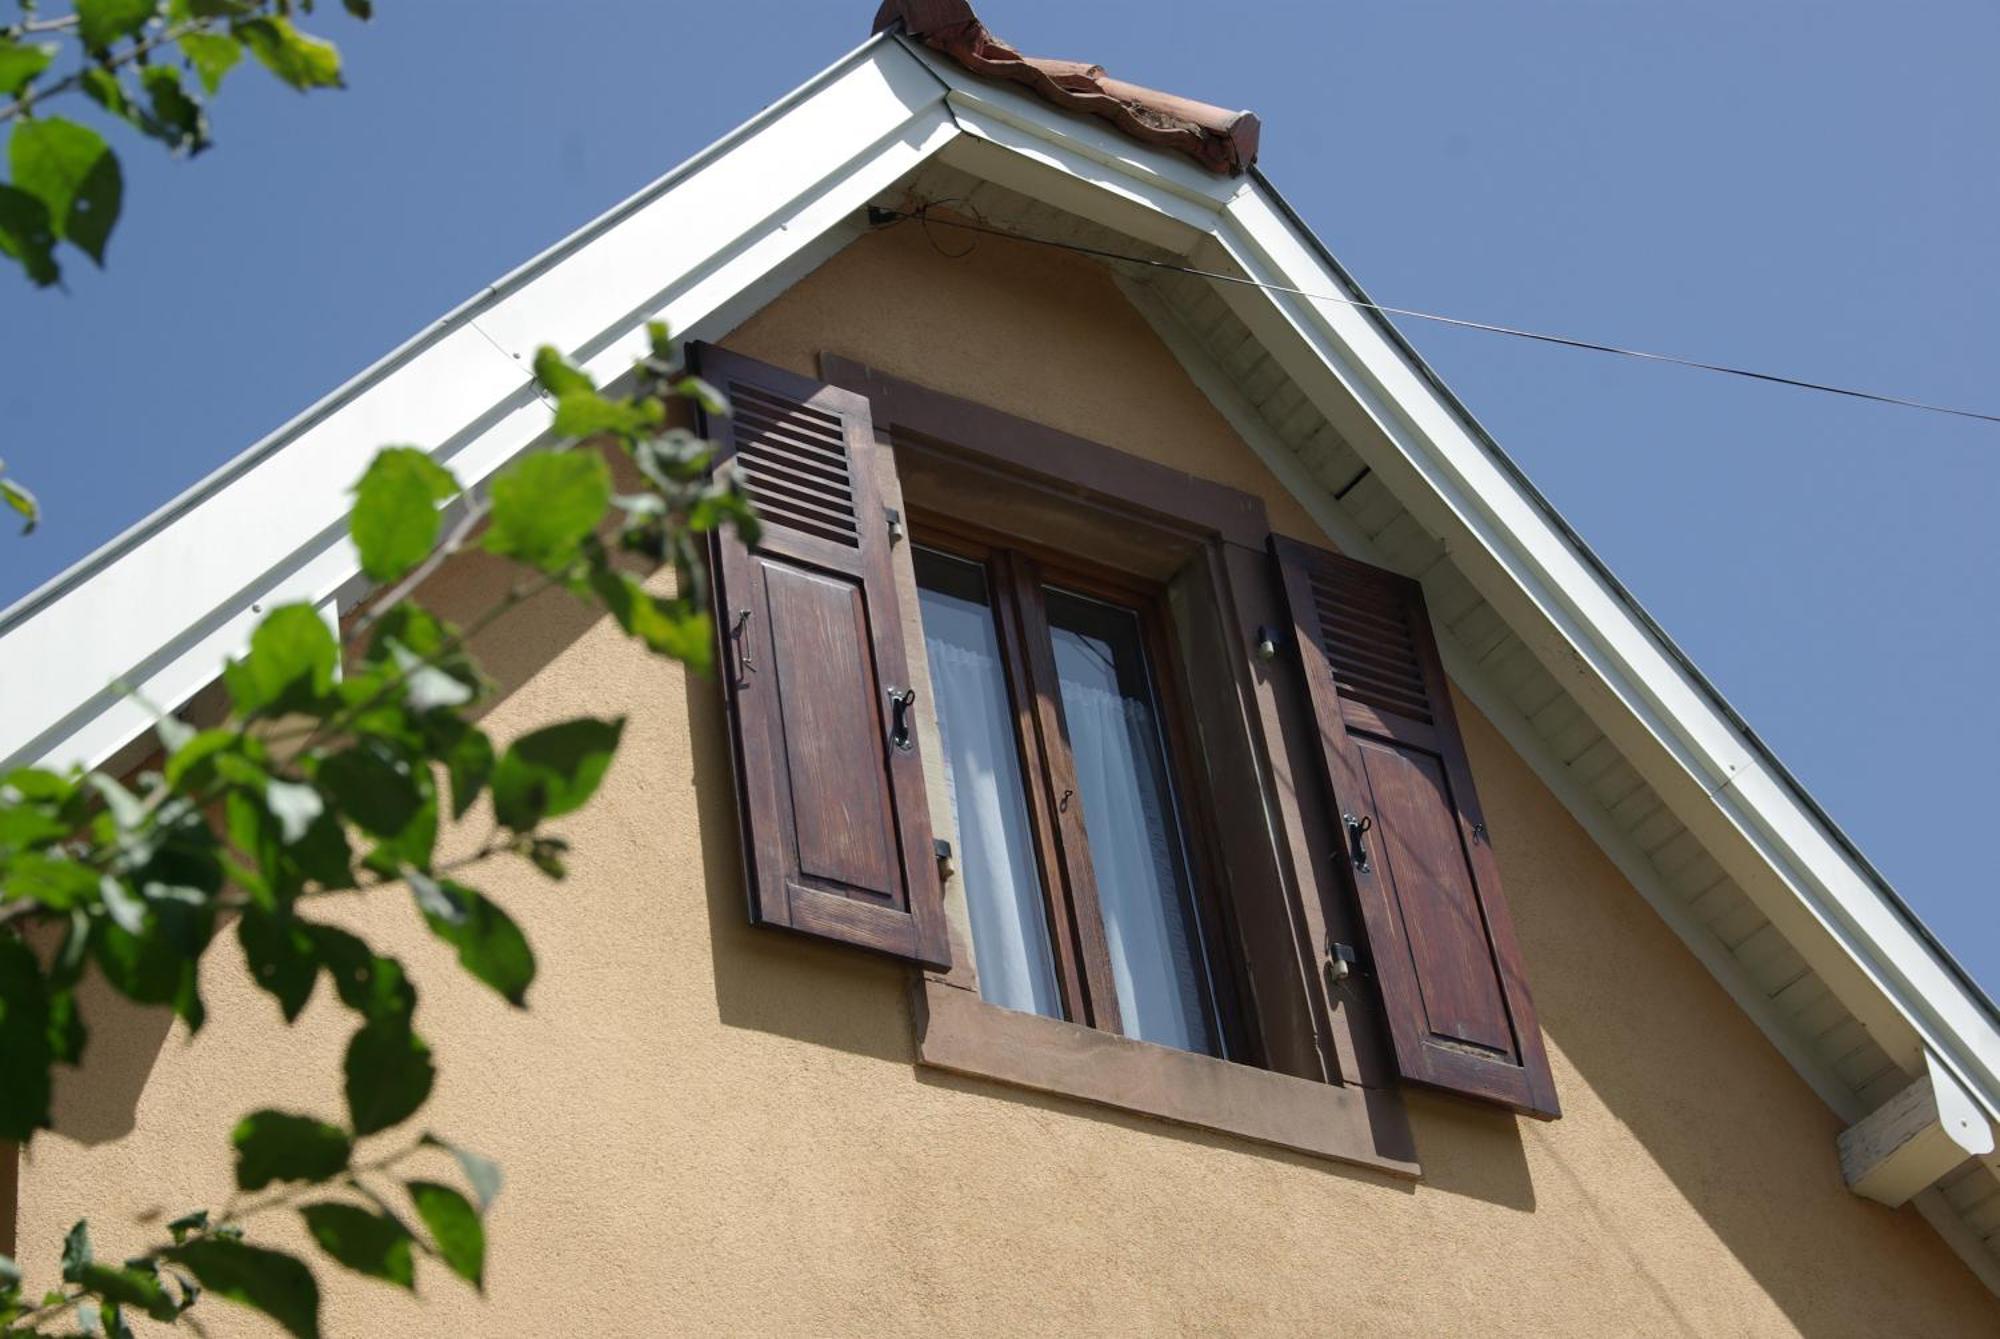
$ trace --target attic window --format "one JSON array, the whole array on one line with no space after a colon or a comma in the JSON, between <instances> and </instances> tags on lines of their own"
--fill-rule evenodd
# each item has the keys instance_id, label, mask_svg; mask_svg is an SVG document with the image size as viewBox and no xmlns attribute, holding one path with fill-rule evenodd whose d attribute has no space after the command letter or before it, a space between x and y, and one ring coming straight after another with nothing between
<instances>
[{"instance_id":1,"label":"attic window","mask_svg":"<svg viewBox=\"0 0 2000 1339\"><path fill-rule=\"evenodd\" d=\"M1396 1077L1550 1117L1556 1101L1420 590L1412 581L1273 535L1256 498L829 357L833 385L696 345L699 370L758 411L703 424L756 489L784 482L755 544L721 535L714 563L751 914L759 922L921 964L917 1033L921 1061L1409 1171L1405 1118L1380 1096ZM810 444L814 480L839 479L839 526L770 462ZM956 847L951 868L934 859L934 832Z\"/></svg>"}]
</instances>

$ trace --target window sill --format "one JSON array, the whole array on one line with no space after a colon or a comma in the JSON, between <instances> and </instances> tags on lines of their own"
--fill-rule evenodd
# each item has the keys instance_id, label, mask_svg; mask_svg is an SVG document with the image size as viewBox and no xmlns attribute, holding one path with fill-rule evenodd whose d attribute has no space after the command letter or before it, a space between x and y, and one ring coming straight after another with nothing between
<instances>
[{"instance_id":1,"label":"window sill","mask_svg":"<svg viewBox=\"0 0 2000 1339\"><path fill-rule=\"evenodd\" d=\"M1321 1083L1147 1043L988 1004L971 991L922 975L915 990L918 1056L921 1065L1053 1093L1412 1179L1421 1175L1406 1113L1396 1092Z\"/></svg>"}]
</instances>

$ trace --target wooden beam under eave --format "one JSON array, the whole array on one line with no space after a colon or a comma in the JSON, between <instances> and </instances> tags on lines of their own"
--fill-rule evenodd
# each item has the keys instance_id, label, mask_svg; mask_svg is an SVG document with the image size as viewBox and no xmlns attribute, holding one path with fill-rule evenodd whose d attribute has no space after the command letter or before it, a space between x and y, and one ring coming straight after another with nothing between
<instances>
[{"instance_id":1,"label":"wooden beam under eave","mask_svg":"<svg viewBox=\"0 0 2000 1339\"><path fill-rule=\"evenodd\" d=\"M1991 1155L1995 1147L1994 1130L1984 1114L1956 1079L1926 1049L1924 1073L1875 1111L1839 1134L1838 1145L1844 1178L1856 1193L1891 1206L1900 1206L1970 1157Z\"/></svg>"}]
</instances>

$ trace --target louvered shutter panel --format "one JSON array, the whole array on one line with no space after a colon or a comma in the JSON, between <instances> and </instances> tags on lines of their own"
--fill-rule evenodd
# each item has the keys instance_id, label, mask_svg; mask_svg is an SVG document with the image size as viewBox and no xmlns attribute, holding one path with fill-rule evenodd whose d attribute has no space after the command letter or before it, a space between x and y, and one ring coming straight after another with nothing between
<instances>
[{"instance_id":1,"label":"louvered shutter panel","mask_svg":"<svg viewBox=\"0 0 2000 1339\"><path fill-rule=\"evenodd\" d=\"M877 451L867 399L710 346L694 344L689 352L698 371L728 397L732 413L703 418L703 431L720 446L720 467L740 470L763 524L759 541L747 546L734 533L717 536L714 554L719 665L728 703L752 919L942 968L949 966L949 951L917 742L904 643L890 569L889 537L874 471L891 467L886 451Z\"/></svg>"},{"instance_id":2,"label":"louvered shutter panel","mask_svg":"<svg viewBox=\"0 0 2000 1339\"><path fill-rule=\"evenodd\" d=\"M1282 572L1330 786L1338 807L1343 863L1352 875L1399 1070L1407 1080L1493 1101L1544 1119L1560 1114L1553 1082L1420 586L1399 575L1275 536L1271 543Z\"/></svg>"}]
</instances>

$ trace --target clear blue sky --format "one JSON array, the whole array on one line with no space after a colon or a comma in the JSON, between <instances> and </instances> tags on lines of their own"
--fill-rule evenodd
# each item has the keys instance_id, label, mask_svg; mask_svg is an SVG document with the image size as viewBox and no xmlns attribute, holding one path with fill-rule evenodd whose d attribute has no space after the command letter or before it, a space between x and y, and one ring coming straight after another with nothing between
<instances>
[{"instance_id":1,"label":"clear blue sky","mask_svg":"<svg viewBox=\"0 0 2000 1339\"><path fill-rule=\"evenodd\" d=\"M1172 0L982 0L983 18L1030 53L1091 59L1130 79L1261 114L1264 168L1378 300L1993 409L2000 398L2000 12L1988 0L1788 3L1438 2L1195 4ZM216 108L216 149L176 163L126 136L127 206L103 275L75 260L66 297L0 275L0 457L41 495L50 517L36 537L0 546L0 602L10 602L151 510L477 290L738 123L865 37L875 0L736 0L720 8L637 0L384 0L366 29L324 5L319 23L347 52L350 90L301 98L247 68L233 75ZM1483 421L1978 977L2000 994L1992 841L1999 824L2000 696L1992 669L2000 649L2000 429L1405 322L1405 330Z\"/></svg>"}]
</instances>

